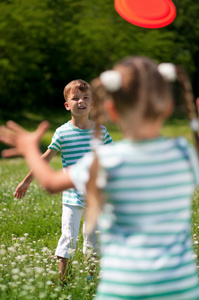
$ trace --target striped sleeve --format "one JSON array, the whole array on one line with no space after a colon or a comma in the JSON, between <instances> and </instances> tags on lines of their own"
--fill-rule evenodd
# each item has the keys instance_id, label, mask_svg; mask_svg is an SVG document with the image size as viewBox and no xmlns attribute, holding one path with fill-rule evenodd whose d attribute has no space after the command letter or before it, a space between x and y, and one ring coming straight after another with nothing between
<instances>
[{"instance_id":1,"label":"striped sleeve","mask_svg":"<svg viewBox=\"0 0 199 300\"><path fill-rule=\"evenodd\" d=\"M105 126L102 126L103 132L104 130L103 140L103 144L113 144L114 143L112 139Z\"/></svg>"},{"instance_id":2,"label":"striped sleeve","mask_svg":"<svg viewBox=\"0 0 199 300\"><path fill-rule=\"evenodd\" d=\"M185 154L185 156L187 156L190 162L192 169L192 173L193 171L195 181L195 185L199 185L199 160L197 152L196 154L196 149L191 145L189 143L184 137L178 137L176 140L177 145Z\"/></svg>"},{"instance_id":3,"label":"striped sleeve","mask_svg":"<svg viewBox=\"0 0 199 300\"><path fill-rule=\"evenodd\" d=\"M195 150L191 145L188 150L189 152L190 162L192 166L193 171L195 180L195 184L198 185L199 185L199 161L198 156Z\"/></svg>"},{"instance_id":4,"label":"striped sleeve","mask_svg":"<svg viewBox=\"0 0 199 300\"><path fill-rule=\"evenodd\" d=\"M56 130L52 138L51 144L48 146L48 149L52 149L56 151L61 151L61 138L58 132L58 130Z\"/></svg>"}]
</instances>

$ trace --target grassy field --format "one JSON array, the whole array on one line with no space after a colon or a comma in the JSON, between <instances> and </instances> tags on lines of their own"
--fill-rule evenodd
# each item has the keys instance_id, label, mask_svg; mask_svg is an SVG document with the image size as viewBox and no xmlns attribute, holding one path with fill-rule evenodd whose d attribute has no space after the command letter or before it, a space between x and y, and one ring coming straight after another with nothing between
<instances>
[{"instance_id":1,"label":"grassy field","mask_svg":"<svg viewBox=\"0 0 199 300\"><path fill-rule=\"evenodd\" d=\"M74 257L71 261L68 279L68 284L64 289L59 285L57 273L57 263L53 255L61 232L61 194L55 195L49 195L39 187L36 181L32 183L26 197L22 199L16 199L13 195L16 187L28 171L28 168L22 158L18 158L8 160L0 159L0 215L1 225L0 260L0 299L7 300L22 299L84 299L93 299L96 289L100 274L99 269L99 263L98 259L85 257L82 252L82 235L80 230L79 239L77 243L77 250ZM180 135L185 135L192 143L192 136L185 120L178 119L174 119L165 125L162 133L171 136ZM199 214L198 197L199 193L196 191L193 197L193 219L192 224L194 245L197 256L198 254L198 240ZM53 121L50 129L42 141L42 150L44 150L49 143L55 128L64 122L65 116L59 116L54 123ZM21 122L29 129L34 129L40 118L35 115L27 114L28 121ZM107 125L112 136L115 141L121 138L121 135L116 127L112 125ZM52 160L52 167L56 169L61 168L61 160L59 154ZM89 270L95 268L95 275L91 281L87 282L87 277L89 274ZM196 257L198 266L198 257Z\"/></svg>"}]
</instances>

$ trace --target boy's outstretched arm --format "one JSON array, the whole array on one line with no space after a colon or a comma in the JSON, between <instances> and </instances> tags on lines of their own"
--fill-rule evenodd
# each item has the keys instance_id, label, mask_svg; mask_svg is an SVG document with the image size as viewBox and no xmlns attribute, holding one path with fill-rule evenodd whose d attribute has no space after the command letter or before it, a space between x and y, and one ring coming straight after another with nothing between
<instances>
[{"instance_id":1,"label":"boy's outstretched arm","mask_svg":"<svg viewBox=\"0 0 199 300\"><path fill-rule=\"evenodd\" d=\"M15 191L14 197L15 196L16 198L20 198L20 199L25 196L30 184L34 179L34 177L31 169L30 171L25 177L18 185ZM58 152L53 149L47 149L46 151L41 157L47 161L49 163L54 156Z\"/></svg>"},{"instance_id":2,"label":"boy's outstretched arm","mask_svg":"<svg viewBox=\"0 0 199 300\"><path fill-rule=\"evenodd\" d=\"M4 143L13 147L13 148L2 150L2 157L23 156L25 157L27 163L31 169L33 174L37 179L42 186L49 192L54 193L61 192L62 190L74 187L74 186L69 176L67 170L64 174L63 171L55 171L51 169L47 162L41 157L41 153L38 146L40 140L42 136L48 127L48 122L44 121L38 127L34 132L29 132L24 129L16 123L12 121L8 121L6 126L0 126L0 141Z\"/></svg>"}]
</instances>

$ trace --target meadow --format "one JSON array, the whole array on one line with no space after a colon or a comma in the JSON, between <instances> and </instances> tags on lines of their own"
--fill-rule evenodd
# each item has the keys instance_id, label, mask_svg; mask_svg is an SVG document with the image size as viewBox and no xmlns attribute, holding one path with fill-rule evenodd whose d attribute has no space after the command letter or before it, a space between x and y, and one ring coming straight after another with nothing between
<instances>
[{"instance_id":1,"label":"meadow","mask_svg":"<svg viewBox=\"0 0 199 300\"><path fill-rule=\"evenodd\" d=\"M99 257L95 258L89 256L85 257L82 252L82 236L81 229L77 243L77 248L73 259L71 260L68 277L68 283L66 287L60 286L58 280L57 262L54 253L61 231L61 194L55 195L51 195L45 192L35 181L31 184L26 196L21 199L14 198L14 192L18 184L28 172L28 168L22 158L17 158L13 159L0 159L0 216L1 230L0 253L0 299L7 300L46 299L93 299L95 295L97 285L100 277L99 262ZM163 134L171 136L184 135L192 142L192 135L188 126L188 122L184 119L172 119L163 127ZM197 190L193 196L193 216L192 220L193 236L193 240L196 256L197 264L199 267L199 249L198 245L199 221L199 208L198 203L199 193ZM51 122L51 127L42 140L41 148L43 152L50 141L55 128L64 122L63 117L58 118ZM27 117L31 121L22 123L29 129L33 129L39 120L38 116L29 114ZM108 129L115 141L121 138L121 134L115 126L108 124ZM53 159L51 164L53 168L57 169L61 168L61 162L60 155L58 154ZM87 278L91 269L95 271L92 280L88 281Z\"/></svg>"}]
</instances>

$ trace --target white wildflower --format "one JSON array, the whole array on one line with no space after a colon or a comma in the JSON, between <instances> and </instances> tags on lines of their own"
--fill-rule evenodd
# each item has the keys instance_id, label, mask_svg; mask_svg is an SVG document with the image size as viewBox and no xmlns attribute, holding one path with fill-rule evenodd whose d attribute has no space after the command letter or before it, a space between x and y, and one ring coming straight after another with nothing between
<instances>
[{"instance_id":1,"label":"white wildflower","mask_svg":"<svg viewBox=\"0 0 199 300\"><path fill-rule=\"evenodd\" d=\"M4 249L0 249L0 255L2 255L2 256L6 254L6 250Z\"/></svg>"},{"instance_id":2,"label":"white wildflower","mask_svg":"<svg viewBox=\"0 0 199 300\"><path fill-rule=\"evenodd\" d=\"M44 272L44 268L40 267L35 267L35 269L36 273L40 274Z\"/></svg>"},{"instance_id":3,"label":"white wildflower","mask_svg":"<svg viewBox=\"0 0 199 300\"><path fill-rule=\"evenodd\" d=\"M21 287L25 290L32 291L36 290L34 289L36 288L32 285L26 284Z\"/></svg>"},{"instance_id":4,"label":"white wildflower","mask_svg":"<svg viewBox=\"0 0 199 300\"><path fill-rule=\"evenodd\" d=\"M93 250L91 249L87 249L86 251L86 255L89 256L91 256L93 254Z\"/></svg>"},{"instance_id":5,"label":"white wildflower","mask_svg":"<svg viewBox=\"0 0 199 300\"><path fill-rule=\"evenodd\" d=\"M9 285L13 288L17 287L18 284L15 282L10 282Z\"/></svg>"},{"instance_id":6,"label":"white wildflower","mask_svg":"<svg viewBox=\"0 0 199 300\"><path fill-rule=\"evenodd\" d=\"M20 255L16 257L16 260L20 261L24 261L26 259L27 255L25 253L24 255Z\"/></svg>"},{"instance_id":7,"label":"white wildflower","mask_svg":"<svg viewBox=\"0 0 199 300\"><path fill-rule=\"evenodd\" d=\"M3 284L0 284L0 290L5 291L7 288L7 286Z\"/></svg>"},{"instance_id":8,"label":"white wildflower","mask_svg":"<svg viewBox=\"0 0 199 300\"><path fill-rule=\"evenodd\" d=\"M49 274L54 275L58 274L57 273L56 271L50 270L49 269Z\"/></svg>"},{"instance_id":9,"label":"white wildflower","mask_svg":"<svg viewBox=\"0 0 199 300\"><path fill-rule=\"evenodd\" d=\"M33 272L32 268L28 267L27 266L24 270L27 274L31 274Z\"/></svg>"},{"instance_id":10,"label":"white wildflower","mask_svg":"<svg viewBox=\"0 0 199 300\"><path fill-rule=\"evenodd\" d=\"M14 252L15 250L15 248L13 247L8 247L8 251L10 252Z\"/></svg>"},{"instance_id":11,"label":"white wildflower","mask_svg":"<svg viewBox=\"0 0 199 300\"><path fill-rule=\"evenodd\" d=\"M42 299L47 297L47 293L46 292L42 292L39 294L39 298Z\"/></svg>"},{"instance_id":12,"label":"white wildflower","mask_svg":"<svg viewBox=\"0 0 199 300\"><path fill-rule=\"evenodd\" d=\"M75 249L69 248L68 251L69 256L73 255L75 251Z\"/></svg>"},{"instance_id":13,"label":"white wildflower","mask_svg":"<svg viewBox=\"0 0 199 300\"><path fill-rule=\"evenodd\" d=\"M42 250L42 252L48 252L50 250L46 247L43 247Z\"/></svg>"},{"instance_id":14,"label":"white wildflower","mask_svg":"<svg viewBox=\"0 0 199 300\"><path fill-rule=\"evenodd\" d=\"M14 274L19 274L20 270L19 268L15 268L11 270L11 273Z\"/></svg>"}]
</instances>

